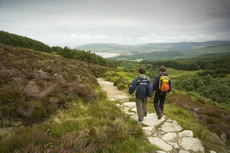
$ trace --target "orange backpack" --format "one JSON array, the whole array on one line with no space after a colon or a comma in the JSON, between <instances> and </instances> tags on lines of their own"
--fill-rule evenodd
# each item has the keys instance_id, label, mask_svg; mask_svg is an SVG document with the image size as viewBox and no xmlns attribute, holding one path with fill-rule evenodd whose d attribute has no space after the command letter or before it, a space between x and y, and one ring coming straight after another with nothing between
<instances>
[{"instance_id":1,"label":"orange backpack","mask_svg":"<svg viewBox=\"0 0 230 153\"><path fill-rule=\"evenodd\" d=\"M159 88L161 92L161 93L166 92L169 90L169 78L170 77L161 75L159 81Z\"/></svg>"}]
</instances>

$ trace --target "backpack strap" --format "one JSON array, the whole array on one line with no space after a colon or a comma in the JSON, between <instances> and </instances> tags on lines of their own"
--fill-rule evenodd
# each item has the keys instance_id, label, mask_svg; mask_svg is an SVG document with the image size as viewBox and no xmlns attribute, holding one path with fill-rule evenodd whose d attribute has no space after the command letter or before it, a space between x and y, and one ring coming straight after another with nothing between
<instances>
[{"instance_id":1,"label":"backpack strap","mask_svg":"<svg viewBox=\"0 0 230 153\"><path fill-rule=\"evenodd\" d=\"M160 79L162 75L163 74L159 74L159 77L158 84L159 82L158 87L159 91L160 90L161 84L161 80Z\"/></svg>"},{"instance_id":2,"label":"backpack strap","mask_svg":"<svg viewBox=\"0 0 230 153\"><path fill-rule=\"evenodd\" d=\"M140 83L140 81L141 83L143 79L140 78L137 82L137 86L136 84L137 87Z\"/></svg>"},{"instance_id":3,"label":"backpack strap","mask_svg":"<svg viewBox=\"0 0 230 153\"><path fill-rule=\"evenodd\" d=\"M135 86L138 86L142 81L143 80L147 80L148 85L150 83L148 79L147 78L143 79L141 78L137 81L137 85Z\"/></svg>"}]
</instances>

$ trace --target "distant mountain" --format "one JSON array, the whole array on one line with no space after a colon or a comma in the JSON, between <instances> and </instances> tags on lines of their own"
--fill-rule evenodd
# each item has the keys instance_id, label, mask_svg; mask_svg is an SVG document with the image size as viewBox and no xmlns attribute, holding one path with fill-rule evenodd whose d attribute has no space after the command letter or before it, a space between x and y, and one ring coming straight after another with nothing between
<instances>
[{"instance_id":1,"label":"distant mountain","mask_svg":"<svg viewBox=\"0 0 230 153\"><path fill-rule=\"evenodd\" d=\"M217 46L226 45L230 45L230 41L209 41L205 42L188 42L168 43L153 43L138 45L129 46L131 45L108 44L88 44L80 46L77 46L76 49L85 50L89 50L92 52L110 52L117 53L125 55L133 54L138 53L148 52L159 51L185 51L200 48L212 47Z\"/></svg>"},{"instance_id":2,"label":"distant mountain","mask_svg":"<svg viewBox=\"0 0 230 153\"><path fill-rule=\"evenodd\" d=\"M110 58L110 59L117 60L134 60L138 61L143 60L168 60L186 58L208 58L213 57L226 56L230 55L230 44L227 45L211 46L203 48L199 48L188 50L176 51L170 50L172 51L159 51L145 52L139 53L135 52L131 54L121 54L118 56Z\"/></svg>"}]
</instances>

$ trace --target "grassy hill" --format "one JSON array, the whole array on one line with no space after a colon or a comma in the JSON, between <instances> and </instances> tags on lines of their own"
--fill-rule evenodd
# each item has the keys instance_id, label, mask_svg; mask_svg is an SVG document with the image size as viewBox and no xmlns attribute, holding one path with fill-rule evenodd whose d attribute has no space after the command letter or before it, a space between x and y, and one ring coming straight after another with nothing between
<instances>
[{"instance_id":1,"label":"grassy hill","mask_svg":"<svg viewBox=\"0 0 230 153\"><path fill-rule=\"evenodd\" d=\"M100 66L114 67L116 66L115 63L91 52L82 50L71 49L66 46L64 48L57 46L55 46L51 47L39 41L35 40L15 34L10 33L8 32L0 31L0 43L3 44L12 46L25 48L42 52L51 53L59 55L62 57L73 59L75 59L88 62L88 63L97 64L102 65Z\"/></svg>"},{"instance_id":2,"label":"grassy hill","mask_svg":"<svg viewBox=\"0 0 230 153\"><path fill-rule=\"evenodd\" d=\"M124 114L114 103L108 101L105 93L100 88L96 78L101 76L108 70L113 71L115 70L100 66L77 60L65 58L51 54L29 50L28 49L4 45L0 44L0 138L0 152L8 153L17 152L111 152L150 152L157 149L149 144L142 130L137 123Z\"/></svg>"},{"instance_id":3,"label":"grassy hill","mask_svg":"<svg viewBox=\"0 0 230 153\"><path fill-rule=\"evenodd\" d=\"M183 51L181 52L185 55L183 56L190 57L196 57L200 58L215 57L229 55L230 55L230 45L222 45L218 46L214 46L202 48L192 50L188 51Z\"/></svg>"},{"instance_id":4,"label":"grassy hill","mask_svg":"<svg viewBox=\"0 0 230 153\"><path fill-rule=\"evenodd\" d=\"M194 90L187 92L184 90L177 90L176 86L176 82L186 78L186 79L195 78L196 75L202 71L192 71L178 70L171 68L167 68L167 71L171 78L172 78L173 88L172 92L168 94L165 103L165 107L164 114L176 120L184 129L188 129L193 131L195 136L199 137L205 145L206 148L217 150L221 152L228 152L230 149L229 147L227 147L230 143L229 139L230 135L229 131L230 123L230 117L229 119L230 111L226 107L220 106L220 104L211 101L210 99L202 97L199 93ZM139 67L146 67L146 65L137 65L130 63L125 62L124 67L120 66L119 69L122 71L114 72L107 72L104 77L109 81L113 82L118 88L122 88L122 83L125 88L133 79L133 78L137 76L137 72L133 71L130 66L127 70L127 66L132 65L136 71ZM147 75L153 78L159 73L147 68ZM154 110L153 103L149 101L148 106L148 111L156 112ZM199 82L192 83L187 81L187 87L192 85L196 86L202 82L202 78ZM135 99L133 96L133 102ZM218 95L215 96L218 97Z\"/></svg>"},{"instance_id":5,"label":"grassy hill","mask_svg":"<svg viewBox=\"0 0 230 153\"><path fill-rule=\"evenodd\" d=\"M121 61L118 69L110 68L70 58L64 58L56 54L45 53L41 50L28 49L0 44L0 141L0 152L123 152L153 152L158 149L150 145L140 127L111 102L106 99L106 94L100 88L96 79L98 77L103 77L117 85L119 89L126 90L129 83L137 73L137 69L141 66L148 67L147 73L153 78L157 73L156 69L160 63L139 62L133 62ZM173 91L166 99L166 109L165 114L173 119L176 119L184 128L192 130L196 136L200 138L204 144L206 150L214 149L223 152L227 152L230 138L229 128L230 124L229 112L215 103L211 103L208 99L205 99L195 92L191 92L185 93L185 91L173 89ZM201 71L188 71L169 68L168 71L171 74L174 81L184 78L193 78ZM214 66L219 64L215 60L209 61L209 60L204 63L209 66ZM148 104L149 111L154 112L152 103ZM76 51L66 48L68 55ZM194 83L190 80L190 84Z\"/></svg>"},{"instance_id":6,"label":"grassy hill","mask_svg":"<svg viewBox=\"0 0 230 153\"><path fill-rule=\"evenodd\" d=\"M68 102L81 98L84 101L88 103L93 103L97 97L94 90L98 86L96 78L102 75L106 70L106 68L80 61L69 59L65 59L58 56L51 55L22 48L13 47L0 44L0 50L1 58L0 63L1 67L0 72L0 102L1 106L0 111L2 116L8 120L22 121L25 124L35 123L44 119L53 114L58 108L67 106Z\"/></svg>"}]
</instances>

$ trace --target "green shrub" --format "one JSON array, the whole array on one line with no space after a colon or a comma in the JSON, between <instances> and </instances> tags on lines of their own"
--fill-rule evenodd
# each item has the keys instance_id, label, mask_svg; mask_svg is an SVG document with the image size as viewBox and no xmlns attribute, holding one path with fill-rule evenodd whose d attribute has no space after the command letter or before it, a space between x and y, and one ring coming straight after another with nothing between
<instances>
[{"instance_id":1,"label":"green shrub","mask_svg":"<svg viewBox=\"0 0 230 153\"><path fill-rule=\"evenodd\" d=\"M101 91L97 92L97 101L99 101L106 100L107 96L107 95L105 91Z\"/></svg>"},{"instance_id":2,"label":"green shrub","mask_svg":"<svg viewBox=\"0 0 230 153\"><path fill-rule=\"evenodd\" d=\"M124 83L124 79L121 77L117 78L114 82L114 86L116 86L120 83Z\"/></svg>"},{"instance_id":3,"label":"green shrub","mask_svg":"<svg viewBox=\"0 0 230 153\"><path fill-rule=\"evenodd\" d=\"M23 90L17 89L12 89L8 88L10 89L1 89L0 92L0 102L4 105L6 105L10 103L13 103L17 101L17 102L24 101L28 100L28 98L27 94L22 91Z\"/></svg>"},{"instance_id":4,"label":"green shrub","mask_svg":"<svg viewBox=\"0 0 230 153\"><path fill-rule=\"evenodd\" d=\"M123 83L118 83L117 85L117 89L120 90L122 90L126 88L127 86Z\"/></svg>"},{"instance_id":5,"label":"green shrub","mask_svg":"<svg viewBox=\"0 0 230 153\"><path fill-rule=\"evenodd\" d=\"M42 106L38 106L34 107L32 114L32 122L35 122L36 124L36 122L41 120L45 118L47 115L46 109Z\"/></svg>"}]
</instances>

